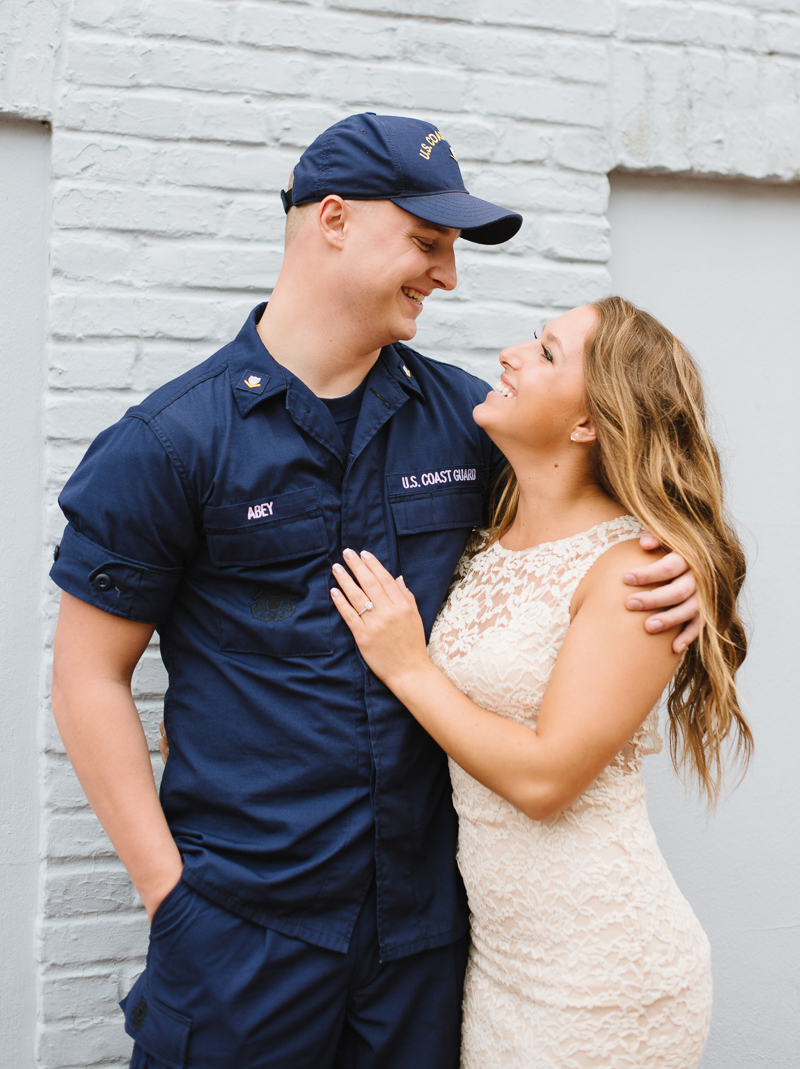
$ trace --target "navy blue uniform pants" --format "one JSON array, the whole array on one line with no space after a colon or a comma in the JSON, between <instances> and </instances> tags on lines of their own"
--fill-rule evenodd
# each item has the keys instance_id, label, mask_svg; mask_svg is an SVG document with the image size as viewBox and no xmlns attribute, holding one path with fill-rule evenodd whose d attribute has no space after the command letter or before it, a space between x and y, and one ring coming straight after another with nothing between
<instances>
[{"instance_id":1,"label":"navy blue uniform pants","mask_svg":"<svg viewBox=\"0 0 800 1069\"><path fill-rule=\"evenodd\" d=\"M458 1069L462 988L468 950L468 936L448 946L382 964L379 959L375 886L370 890L361 909L347 954L329 951L267 929L227 911L180 881L155 913L146 968L123 1003L127 1031L136 1041L130 1069Z\"/></svg>"}]
</instances>

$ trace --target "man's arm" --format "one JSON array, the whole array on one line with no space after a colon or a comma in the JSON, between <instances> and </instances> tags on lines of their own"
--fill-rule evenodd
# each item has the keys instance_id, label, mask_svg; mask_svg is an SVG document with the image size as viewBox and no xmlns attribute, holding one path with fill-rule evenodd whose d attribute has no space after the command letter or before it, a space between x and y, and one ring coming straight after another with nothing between
<instances>
[{"instance_id":1,"label":"man's arm","mask_svg":"<svg viewBox=\"0 0 800 1069\"><path fill-rule=\"evenodd\" d=\"M180 877L183 863L166 821L157 794L146 740L131 692L131 676L154 631L154 626L110 615L64 592L62 597L55 639L52 701L53 712L65 748L88 799L127 870L152 920L155 910Z\"/></svg>"}]
</instances>

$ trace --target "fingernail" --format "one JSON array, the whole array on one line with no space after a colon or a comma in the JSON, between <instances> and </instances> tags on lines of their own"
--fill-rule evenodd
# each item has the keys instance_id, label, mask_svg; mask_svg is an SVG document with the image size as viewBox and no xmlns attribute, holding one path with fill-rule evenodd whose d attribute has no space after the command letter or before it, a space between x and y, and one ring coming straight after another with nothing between
<instances>
[{"instance_id":1,"label":"fingernail","mask_svg":"<svg viewBox=\"0 0 800 1069\"><path fill-rule=\"evenodd\" d=\"M345 571L339 563L335 563L332 567L333 573L337 573Z\"/></svg>"},{"instance_id":2,"label":"fingernail","mask_svg":"<svg viewBox=\"0 0 800 1069\"><path fill-rule=\"evenodd\" d=\"M627 584L632 585L636 585L636 576L632 573L626 573L623 577L623 581Z\"/></svg>"},{"instance_id":3,"label":"fingernail","mask_svg":"<svg viewBox=\"0 0 800 1069\"><path fill-rule=\"evenodd\" d=\"M655 632L659 631L663 629L663 622L657 619L656 620L648 621L648 630L651 632Z\"/></svg>"},{"instance_id":4,"label":"fingernail","mask_svg":"<svg viewBox=\"0 0 800 1069\"><path fill-rule=\"evenodd\" d=\"M628 608L636 610L640 610L644 607L640 600L633 598L635 599L629 599L628 604Z\"/></svg>"},{"instance_id":5,"label":"fingernail","mask_svg":"<svg viewBox=\"0 0 800 1069\"><path fill-rule=\"evenodd\" d=\"M402 577L402 574L398 576L397 580L398 584L405 588L406 586L403 576Z\"/></svg>"},{"instance_id":6,"label":"fingernail","mask_svg":"<svg viewBox=\"0 0 800 1069\"><path fill-rule=\"evenodd\" d=\"M345 548L343 551L343 555L345 559L352 559L356 557L356 554L350 548Z\"/></svg>"},{"instance_id":7,"label":"fingernail","mask_svg":"<svg viewBox=\"0 0 800 1069\"><path fill-rule=\"evenodd\" d=\"M369 551L365 550L364 549L361 553L361 557L364 559L372 559L372 555Z\"/></svg>"},{"instance_id":8,"label":"fingernail","mask_svg":"<svg viewBox=\"0 0 800 1069\"><path fill-rule=\"evenodd\" d=\"M340 591L336 588L331 588L331 593L332 597L337 598L341 596L341 595Z\"/></svg>"}]
</instances>

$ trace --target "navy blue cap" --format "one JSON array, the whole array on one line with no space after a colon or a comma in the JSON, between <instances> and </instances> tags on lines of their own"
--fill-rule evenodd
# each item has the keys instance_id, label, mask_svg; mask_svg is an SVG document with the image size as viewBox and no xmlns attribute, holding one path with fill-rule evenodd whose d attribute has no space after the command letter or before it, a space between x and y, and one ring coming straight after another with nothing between
<instances>
[{"instance_id":1,"label":"navy blue cap","mask_svg":"<svg viewBox=\"0 0 800 1069\"><path fill-rule=\"evenodd\" d=\"M427 122L411 118L361 113L344 119L324 131L303 154L295 168L292 189L281 193L285 212L292 206L319 201L331 194L354 200L388 200L418 217L439 225L460 229L462 237L477 243L489 245L499 244L515 236L522 223L521 215L471 195L465 188L455 153L436 127Z\"/></svg>"}]
</instances>

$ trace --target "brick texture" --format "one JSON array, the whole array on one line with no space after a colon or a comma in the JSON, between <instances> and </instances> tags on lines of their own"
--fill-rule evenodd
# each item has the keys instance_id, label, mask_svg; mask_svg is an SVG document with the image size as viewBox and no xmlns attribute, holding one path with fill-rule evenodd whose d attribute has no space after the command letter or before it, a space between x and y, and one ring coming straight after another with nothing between
<instances>
[{"instance_id":1,"label":"brick texture","mask_svg":"<svg viewBox=\"0 0 800 1069\"><path fill-rule=\"evenodd\" d=\"M64 527L56 495L95 434L156 386L198 362L230 337L253 305L268 295L280 265L284 218L277 196L301 150L326 126L356 109L418 114L436 122L454 145L471 191L524 211L526 222L518 237L500 249L459 248L459 289L431 299L420 325L418 348L493 379L499 347L526 339L552 314L608 291L607 173L614 168L794 180L800 176L800 0L681 1L675 0L197 0L47 0L35 5L0 0L0 109L53 121L53 178L49 368L44 394L47 553ZM147 925L135 894L79 789L52 721L45 692L42 705L42 866L39 937L40 1002L37 1065L43 1069L106 1069L124 1064L129 1047L116 1004L143 965ZM136 672L134 690L159 774L156 740L165 677L154 645ZM45 660L50 656L58 593L47 582L43 606Z\"/></svg>"}]
</instances>

